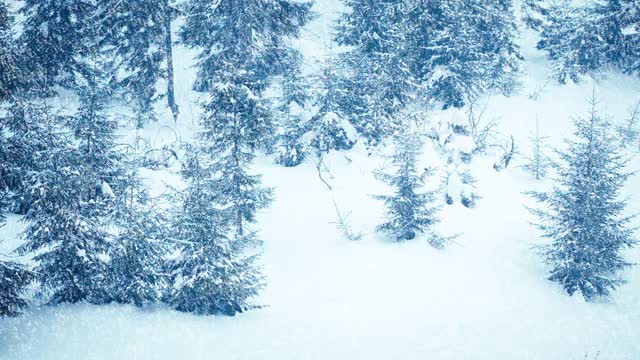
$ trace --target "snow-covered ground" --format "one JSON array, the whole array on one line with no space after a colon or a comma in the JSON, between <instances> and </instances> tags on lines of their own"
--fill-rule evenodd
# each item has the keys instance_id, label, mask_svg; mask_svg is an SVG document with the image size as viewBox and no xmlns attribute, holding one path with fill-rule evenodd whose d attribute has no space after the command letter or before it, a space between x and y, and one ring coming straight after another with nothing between
<instances>
[{"instance_id":1,"label":"snow-covered ground","mask_svg":"<svg viewBox=\"0 0 640 360\"><path fill-rule=\"evenodd\" d=\"M384 165L385 160L358 147L350 152L332 154L325 163L330 171L323 173L333 190L322 184L312 161L292 169L274 166L271 158L260 158L254 168L275 191L275 203L260 215L260 234L265 243L262 260L269 285L255 302L269 306L230 318L194 316L162 308L140 310L133 307L76 305L32 308L20 318L0 320L0 360L73 359L333 359L406 359L577 360L586 359L615 360L640 359L640 266L625 271L629 283L614 293L606 302L586 303L578 297L568 297L559 286L546 280L546 269L531 247L541 242L524 205L532 205L524 191L548 187L548 183L535 181L517 166L523 163L520 155L506 171L495 172L492 158L479 159L472 166L480 199L475 210L456 205L443 208L442 234L462 234L443 251L433 249L422 239L396 245L373 232L384 210L370 195L385 192L385 187L373 178L372 170ZM549 136L549 144L560 146L563 138L572 134L572 116L585 113L593 82L561 86L548 80L549 68L542 54L534 50L534 35L525 33L521 46L526 59L522 91L514 97L491 96L483 100L488 104L486 117L499 119L499 129L505 135L513 134L523 156L529 152L527 139L539 118L542 135ZM157 147L191 135L197 116L197 100L190 91L193 73L190 50L178 49L176 65L181 119L175 126L168 117L140 132ZM601 109L619 123L628 115L629 108L640 99L640 80L619 74L611 74L595 83ZM324 53L333 18L339 9L338 0L320 1L315 10L321 15L303 34L299 47L306 53L309 66ZM346 241L332 222L337 218L334 202L343 214L349 214L355 231L364 233L361 241ZM640 177L634 177L628 182L629 212L640 211ZM21 226L13 216L0 234L7 238L0 249L12 249ZM148 172L149 182L160 188L163 181L173 181L163 172ZM455 111L434 112L433 117L446 120L461 115ZM640 263L640 249L628 252L629 259ZM425 159L437 159L431 153Z\"/></svg>"}]
</instances>

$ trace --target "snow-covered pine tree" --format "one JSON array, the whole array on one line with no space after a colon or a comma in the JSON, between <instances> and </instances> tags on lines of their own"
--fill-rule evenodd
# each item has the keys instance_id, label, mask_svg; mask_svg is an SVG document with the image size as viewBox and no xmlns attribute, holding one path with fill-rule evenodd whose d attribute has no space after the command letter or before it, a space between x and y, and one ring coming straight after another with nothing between
<instances>
[{"instance_id":1,"label":"snow-covered pine tree","mask_svg":"<svg viewBox=\"0 0 640 360\"><path fill-rule=\"evenodd\" d=\"M546 20L546 16L548 15L548 10L546 4L544 0L522 0L520 4L521 14L521 18L525 25L532 29L540 31L542 27Z\"/></svg>"},{"instance_id":2,"label":"snow-covered pine tree","mask_svg":"<svg viewBox=\"0 0 640 360\"><path fill-rule=\"evenodd\" d=\"M548 137L541 136L539 130L539 122L536 118L536 128L535 133L531 136L529 138L532 148L532 153L527 162L523 167L525 171L534 176L537 181L545 177L551 164L548 158L545 154L545 141Z\"/></svg>"},{"instance_id":3,"label":"snow-covered pine tree","mask_svg":"<svg viewBox=\"0 0 640 360\"><path fill-rule=\"evenodd\" d=\"M350 150L354 145L356 140L353 127L346 115L342 111L344 102L346 98L347 89L338 77L336 68L339 64L330 55L324 65L320 74L316 80L316 87L314 90L313 100L316 110L310 121L309 127L310 135L310 146L317 156L321 157L324 154L334 150Z\"/></svg>"},{"instance_id":4,"label":"snow-covered pine tree","mask_svg":"<svg viewBox=\"0 0 640 360\"><path fill-rule=\"evenodd\" d=\"M131 154L127 154L126 172L122 186L122 195L117 198L116 211L113 216L117 231L110 254L109 271L109 297L114 301L120 303L130 303L140 306L156 303L161 301L169 280L164 271L164 257L168 251L168 223L163 210L153 206L153 200L139 177L138 170L141 166L142 159L139 155L137 146L133 146Z\"/></svg>"},{"instance_id":5,"label":"snow-covered pine tree","mask_svg":"<svg viewBox=\"0 0 640 360\"><path fill-rule=\"evenodd\" d=\"M307 150L303 140L303 137L308 130L308 121L307 114L310 100L309 89L310 85L300 70L300 66L302 59L300 55L293 58L292 66L289 74L285 75L281 84L282 90L282 95L277 108L278 116L278 134L276 140L277 163L286 167L293 167L302 163L305 159Z\"/></svg>"},{"instance_id":6,"label":"snow-covered pine tree","mask_svg":"<svg viewBox=\"0 0 640 360\"><path fill-rule=\"evenodd\" d=\"M640 102L637 102L631 110L628 118L626 119L624 124L617 127L617 132L619 136L620 142L624 147L630 147L632 148L637 146L640 139L640 130L639 126L640 118Z\"/></svg>"},{"instance_id":7,"label":"snow-covered pine tree","mask_svg":"<svg viewBox=\"0 0 640 360\"><path fill-rule=\"evenodd\" d=\"M551 243L542 247L540 251L551 268L549 280L559 283L569 294L580 293L588 300L605 295L625 282L619 276L620 271L631 265L622 255L622 250L635 244L634 229L629 227L630 218L623 215L627 202L620 198L620 190L631 174L625 171L626 161L610 132L611 125L597 113L595 97L590 100L591 108L588 116L579 118L575 121L576 131L574 140L567 141L568 149L559 153L561 162L554 164L558 177L557 183L551 191L530 193L544 208L530 210L539 218L537 226Z\"/></svg>"},{"instance_id":8,"label":"snow-covered pine tree","mask_svg":"<svg viewBox=\"0 0 640 360\"><path fill-rule=\"evenodd\" d=\"M100 8L102 43L111 57L115 59L113 66L115 86L124 90L125 94L135 107L137 122L140 127L150 120L156 120L153 105L160 97L166 96L175 120L178 114L178 109L175 101L173 71L172 48L171 31L171 23L177 12L170 4L168 0L140 0L134 1L106 0L100 2ZM167 91L159 92L157 87L160 80L165 80L168 84Z\"/></svg>"},{"instance_id":9,"label":"snow-covered pine tree","mask_svg":"<svg viewBox=\"0 0 640 360\"><path fill-rule=\"evenodd\" d=\"M44 149L33 154L39 166L39 172L30 172L25 180L25 192L30 201L30 210L25 217L28 225L24 233L25 243L18 249L21 254L36 253L35 260L39 262L36 271L44 293L52 292L50 303L75 302L86 300L92 302L102 302L106 295L103 287L105 264L101 256L107 252L107 235L100 221L105 214L102 204L103 200L96 197L97 184L82 176L86 173L75 168L80 165L78 151L72 147L71 142L66 142L62 148ZM53 123L48 123L48 131L59 131Z\"/></svg>"},{"instance_id":10,"label":"snow-covered pine tree","mask_svg":"<svg viewBox=\"0 0 640 360\"><path fill-rule=\"evenodd\" d=\"M636 73L640 68L640 9L640 4L634 0L608 0L603 2L593 2L577 7L564 4L555 6L549 9L548 21L543 27L540 40L537 47L547 52L548 58L552 61L556 78L562 83L569 80L579 82L582 75L593 75L609 66L614 66L625 72Z\"/></svg>"},{"instance_id":11,"label":"snow-covered pine tree","mask_svg":"<svg viewBox=\"0 0 640 360\"><path fill-rule=\"evenodd\" d=\"M37 173L50 171L50 162L46 154L57 154L63 152L69 145L69 135L63 124L65 120L53 108L48 100L36 97L30 92L25 95L13 96L5 106L0 107L0 129L5 136L3 145L0 149L0 189L7 192L9 199L9 208L11 212L25 214L29 209L32 200L28 190L28 179L33 177Z\"/></svg>"},{"instance_id":12,"label":"snow-covered pine tree","mask_svg":"<svg viewBox=\"0 0 640 360\"><path fill-rule=\"evenodd\" d=\"M473 161L473 157L478 148L478 142L483 143L482 139L474 140L471 122L478 124L478 118L473 115L473 109L470 105L465 119L462 115L445 120L432 121L429 137L433 140L437 148L446 162L443 179L444 197L446 204L451 205L457 203L469 208L473 208L480 197L476 192L475 185L475 179L470 170L470 165ZM416 121L423 122L420 118Z\"/></svg>"},{"instance_id":13,"label":"snow-covered pine tree","mask_svg":"<svg viewBox=\"0 0 640 360\"><path fill-rule=\"evenodd\" d=\"M11 138L12 140L10 118L12 117L12 96L16 90L18 70L16 60L15 44L12 38L12 31L11 31L13 20L4 1L0 0L0 206L0 215L3 210L10 208L9 192L16 190L17 184L15 173L15 169L22 163L17 159L18 155L14 153L11 148Z\"/></svg>"},{"instance_id":14,"label":"snow-covered pine tree","mask_svg":"<svg viewBox=\"0 0 640 360\"><path fill-rule=\"evenodd\" d=\"M18 81L17 52L12 36L13 19L4 0L0 0L0 101L7 99L15 90Z\"/></svg>"},{"instance_id":15,"label":"snow-covered pine tree","mask_svg":"<svg viewBox=\"0 0 640 360\"><path fill-rule=\"evenodd\" d=\"M26 287L30 284L33 279L33 273L29 271L22 265L12 261L7 261L2 258L3 254L0 253L0 318L6 316L17 316L29 304L23 297ZM5 225L5 219L4 215L8 204L4 191L0 187L0 229ZM0 134L0 145L4 145L2 142L2 134Z\"/></svg>"},{"instance_id":16,"label":"snow-covered pine tree","mask_svg":"<svg viewBox=\"0 0 640 360\"><path fill-rule=\"evenodd\" d=\"M435 191L423 191L422 189L431 173L429 169L422 171L417 168L417 159L421 152L423 143L417 135L408 132L396 136L394 153L390 159L395 172L390 173L380 170L375 172L376 177L393 188L393 195L378 195L374 197L384 202L387 209L387 217L386 222L378 226L376 230L393 236L398 241L413 240L419 233L426 233L428 242L436 248L441 248L445 245L446 239L433 232L432 226L438 222L437 214L439 207L434 205L437 197Z\"/></svg>"},{"instance_id":17,"label":"snow-covered pine tree","mask_svg":"<svg viewBox=\"0 0 640 360\"><path fill-rule=\"evenodd\" d=\"M369 145L376 145L383 139L391 135L397 126L396 115L404 106L411 94L415 89L415 83L406 61L405 36L405 24L402 10L404 1L392 0L346 0L345 5L351 10L340 17L337 28L336 39L338 44L346 46L348 50L339 57L341 67L346 70L339 75L345 77L342 81L349 86L349 95L342 107L342 112L346 114L360 134L364 137Z\"/></svg>"},{"instance_id":18,"label":"snow-covered pine tree","mask_svg":"<svg viewBox=\"0 0 640 360\"><path fill-rule=\"evenodd\" d=\"M547 52L547 57L552 61L554 77L561 83L565 83L570 80L576 82L580 81L581 76L587 74L594 75L612 60L607 56L610 51L608 41L603 35L607 32L604 28L599 14L586 7L577 8L565 5L552 7L547 17L549 22L543 29L540 40L537 45L538 48Z\"/></svg>"},{"instance_id":19,"label":"snow-covered pine tree","mask_svg":"<svg viewBox=\"0 0 640 360\"><path fill-rule=\"evenodd\" d=\"M29 73L28 79L32 87L49 92L53 86L58 85L65 87L71 87L79 74L84 74L85 70L81 60L86 54L88 45L91 41L85 31L86 27L92 22L91 17L94 13L95 4L89 1L31 0L25 0L21 11L25 18L19 42L20 47L26 50L21 58L21 68Z\"/></svg>"},{"instance_id":20,"label":"snow-covered pine tree","mask_svg":"<svg viewBox=\"0 0 640 360\"><path fill-rule=\"evenodd\" d=\"M246 226L254 222L257 210L269 205L271 190L260 187L261 181L259 176L249 174L248 170L258 149L267 149L273 142L273 113L265 93L272 80L289 68L292 56L296 56L296 51L289 47L285 39L298 36L301 28L310 18L311 3L286 0L223 0L212 6L211 0L189 0L184 3L185 23L180 32L183 43L201 51L198 57L198 75L194 89L208 94L202 104L203 110L200 120L202 130L199 134L207 155L216 160L215 171L221 173L223 186L219 189L232 209L236 237L241 238L252 234Z\"/></svg>"},{"instance_id":21,"label":"snow-covered pine tree","mask_svg":"<svg viewBox=\"0 0 640 360\"><path fill-rule=\"evenodd\" d=\"M250 308L249 300L256 295L262 286L262 279L256 262L256 256L245 256L245 251L253 245L251 237L235 235L236 210L225 206L228 201L226 179L217 177L216 173L218 166L200 146L187 148L188 155L182 171L186 182L186 189L176 192L175 197L179 205L174 208L173 225L174 238L181 251L178 257L171 260L168 266L173 284L169 289L166 302L180 311L212 315L218 314L231 316Z\"/></svg>"},{"instance_id":22,"label":"snow-covered pine tree","mask_svg":"<svg viewBox=\"0 0 640 360\"><path fill-rule=\"evenodd\" d=\"M444 108L452 107L461 107L483 92L493 91L509 94L514 90L519 69L521 56L515 40L516 26L511 0L434 0L416 2L407 7L407 39L408 59L413 73L423 87L428 100L441 102Z\"/></svg>"},{"instance_id":23,"label":"snow-covered pine tree","mask_svg":"<svg viewBox=\"0 0 640 360\"><path fill-rule=\"evenodd\" d=\"M46 133L71 130L71 136L64 136L58 146L32 154L43 169L37 172L30 172L26 181L26 192L32 203L29 211L25 217L28 225L24 233L26 241L18 250L22 253L36 253L35 260L39 263L36 269L44 295L51 292L50 303L72 303L83 301L94 303L104 303L110 301L107 271L108 254L112 245L107 219L114 211L114 193L120 193L122 180L121 154L116 150L115 135L117 123L105 115L106 85L98 64L92 59L83 59L81 66L86 69L83 76L77 78L76 83L80 85L74 90L80 95L80 106L76 113L64 118L50 118L46 124Z\"/></svg>"},{"instance_id":24,"label":"snow-covered pine tree","mask_svg":"<svg viewBox=\"0 0 640 360\"><path fill-rule=\"evenodd\" d=\"M609 9L618 10L620 15L620 30L622 46L620 52L622 55L622 69L626 72L636 74L640 74L640 2L632 0L621 0L618 2L611 0L613 4L610 4Z\"/></svg>"},{"instance_id":25,"label":"snow-covered pine tree","mask_svg":"<svg viewBox=\"0 0 640 360\"><path fill-rule=\"evenodd\" d=\"M34 277L32 272L28 271L24 266L15 262L0 260L0 318L4 316L17 316L27 307L28 301L23 298L26 288L32 281Z\"/></svg>"}]
</instances>

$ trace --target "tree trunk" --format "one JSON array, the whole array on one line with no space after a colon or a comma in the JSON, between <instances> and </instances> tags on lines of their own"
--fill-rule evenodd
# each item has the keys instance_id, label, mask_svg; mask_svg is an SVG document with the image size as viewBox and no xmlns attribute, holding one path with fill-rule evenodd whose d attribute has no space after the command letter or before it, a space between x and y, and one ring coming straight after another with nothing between
<instances>
[{"instance_id":1,"label":"tree trunk","mask_svg":"<svg viewBox=\"0 0 640 360\"><path fill-rule=\"evenodd\" d=\"M176 104L175 97L174 68L173 66L172 35L171 27L173 14L173 9L169 4L169 0L165 0L165 8L166 10L164 26L165 30L165 53L167 65L167 95L168 105L172 112L174 120L174 122L177 122L179 111L178 105Z\"/></svg>"}]
</instances>

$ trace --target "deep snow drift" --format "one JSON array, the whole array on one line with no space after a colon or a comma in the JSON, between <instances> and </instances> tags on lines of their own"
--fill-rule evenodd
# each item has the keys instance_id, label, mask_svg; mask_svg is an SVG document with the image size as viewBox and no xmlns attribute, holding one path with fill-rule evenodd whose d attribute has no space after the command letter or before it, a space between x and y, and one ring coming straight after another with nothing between
<instances>
[{"instance_id":1,"label":"deep snow drift","mask_svg":"<svg viewBox=\"0 0 640 360\"><path fill-rule=\"evenodd\" d=\"M442 252L429 247L424 238L396 245L373 232L383 213L382 205L370 196L387 191L384 185L373 178L372 171L387 161L377 153L369 156L362 147L329 156L323 176L332 186L331 192L320 180L312 160L294 169L277 167L272 158L260 157L254 171L264 174L265 184L275 188L275 202L262 213L259 226L264 245L262 260L268 285L256 303L269 306L233 317L199 317L162 308L141 310L126 306L87 306L33 307L20 318L0 320L0 359L356 359L542 359L546 360L593 359L640 359L640 268L634 267L624 273L629 282L603 303L585 303L579 296L568 297L559 286L546 280L546 268L531 247L541 241L529 221L533 220L524 207L532 202L523 192L548 187L548 182L537 182L519 168L530 149L527 140L539 117L541 131L552 145L561 146L563 137L572 135L572 117L585 113L593 82L561 86L550 80L543 54L535 51L533 35L526 33L521 45L526 60L521 94L508 98L497 96L482 99L488 104L486 117L499 119L499 130L506 135L513 134L521 153L505 171L495 172L492 157L476 159L472 169L480 199L475 210L456 205L443 207L441 233L461 235ZM197 99L189 89L193 80L192 53L179 47L176 60L178 100L183 114L176 127L169 116L141 131L156 146L190 138L197 118ZM631 106L640 99L640 79L610 73L595 84L601 107L615 122L623 122ZM299 45L305 53L310 67L321 57L338 4L332 0L315 7L322 16L305 31ZM352 242L344 239L333 223L337 218L334 202L343 214L349 213L354 230L363 233L363 240ZM0 234L6 240L0 248L9 251L20 241L16 237L22 226L14 215ZM629 213L640 211L640 178L634 177L628 182ZM165 171L148 171L144 174L157 192L176 177ZM464 116L460 111L435 111L431 121L447 121ZM424 162L431 166L440 166L441 160L426 147ZM628 252L629 260L640 263L640 249ZM439 178L433 178L433 187L439 186ZM638 169L639 161L632 162L632 169Z\"/></svg>"}]
</instances>

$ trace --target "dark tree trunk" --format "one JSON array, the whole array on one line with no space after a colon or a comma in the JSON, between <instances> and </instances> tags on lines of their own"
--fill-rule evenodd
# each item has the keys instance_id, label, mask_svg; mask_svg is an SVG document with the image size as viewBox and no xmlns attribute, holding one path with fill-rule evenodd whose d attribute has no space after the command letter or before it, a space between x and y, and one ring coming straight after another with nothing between
<instances>
[{"instance_id":1,"label":"dark tree trunk","mask_svg":"<svg viewBox=\"0 0 640 360\"><path fill-rule=\"evenodd\" d=\"M174 69L173 64L173 54L172 47L173 45L171 27L173 15L173 9L169 4L169 0L165 0L165 8L167 13L165 17L165 21L164 25L165 31L165 52L167 64L167 95L168 105L172 112L174 120L174 122L177 122L179 111L178 105L176 104L175 97Z\"/></svg>"}]
</instances>

